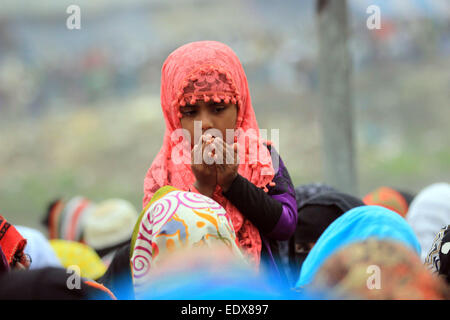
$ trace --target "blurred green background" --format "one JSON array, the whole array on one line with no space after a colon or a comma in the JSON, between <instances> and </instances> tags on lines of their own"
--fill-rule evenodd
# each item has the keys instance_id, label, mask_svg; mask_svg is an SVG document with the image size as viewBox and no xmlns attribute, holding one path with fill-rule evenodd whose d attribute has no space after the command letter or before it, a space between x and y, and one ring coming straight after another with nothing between
<instances>
[{"instance_id":1,"label":"blurred green background","mask_svg":"<svg viewBox=\"0 0 450 320\"><path fill-rule=\"evenodd\" d=\"M159 102L160 70L167 55L183 43L200 40L217 40L228 44L239 56L247 75L253 102L260 128L280 130L280 154L288 169L295 185L326 181L323 175L317 70L318 58L315 1L198 1L191 0L163 1L44 1L29 3L23 0L5 0L0 11L0 213L13 223L44 229L39 224L49 202L56 197L86 196L96 202L115 197L128 199L140 211L145 173L162 144L164 123ZM383 185L415 192L434 182L450 180L450 5L448 0L349 1L350 41L353 69L353 93L359 196ZM75 3L81 7L81 30L66 29L66 7ZM380 5L382 30L368 30L366 8L372 4Z\"/></svg>"}]
</instances>

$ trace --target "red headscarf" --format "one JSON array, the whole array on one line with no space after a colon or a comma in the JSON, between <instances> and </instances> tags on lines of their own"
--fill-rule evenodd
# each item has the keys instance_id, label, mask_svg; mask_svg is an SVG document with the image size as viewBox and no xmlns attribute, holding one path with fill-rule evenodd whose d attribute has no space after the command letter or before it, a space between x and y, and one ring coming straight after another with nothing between
<instances>
[{"instance_id":1,"label":"red headscarf","mask_svg":"<svg viewBox=\"0 0 450 320\"><path fill-rule=\"evenodd\" d=\"M16 229L14 226L7 222L5 218L0 215L0 247L4 254L9 264L11 265L14 256L19 253L23 252L27 242Z\"/></svg>"},{"instance_id":2,"label":"red headscarf","mask_svg":"<svg viewBox=\"0 0 450 320\"><path fill-rule=\"evenodd\" d=\"M166 129L162 147L148 171L144 183L144 193L143 206L145 207L155 192L162 186L170 185L183 190L192 190L195 181L195 177L190 167L190 142L184 140L184 147L189 147L189 151L183 154L183 164L177 164L172 161L172 151L179 142L179 136L173 137L172 133L181 127L179 108L187 103L194 104L197 100L233 103L238 105L237 121L235 128L238 132L240 128L245 134L243 140L241 135L237 140L240 159L246 159L245 163L239 164L238 173L258 187L265 188L272 180L274 176L274 171L269 151L259 136L259 129L251 102L246 75L236 54L227 46L219 42L211 41L201 41L187 44L177 49L169 55L162 68L161 87L161 105L166 125ZM258 267L261 249L261 239L258 229L247 219L222 195L220 187L216 186L213 198L225 208L231 219L241 246ZM257 147L260 157L255 162L251 152L249 160L249 148ZM250 141L249 146L245 142L245 135ZM253 130L253 134L248 133Z\"/></svg>"}]
</instances>

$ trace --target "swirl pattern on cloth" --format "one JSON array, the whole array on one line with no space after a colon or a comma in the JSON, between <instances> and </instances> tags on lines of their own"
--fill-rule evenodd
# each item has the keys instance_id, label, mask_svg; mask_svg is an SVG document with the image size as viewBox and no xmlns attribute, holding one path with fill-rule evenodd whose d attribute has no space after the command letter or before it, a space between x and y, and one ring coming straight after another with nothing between
<instances>
[{"instance_id":1,"label":"swirl pattern on cloth","mask_svg":"<svg viewBox=\"0 0 450 320\"><path fill-rule=\"evenodd\" d=\"M206 247L210 248L227 247L237 258L244 259L239 247L235 232L230 218L223 207L215 201L200 194L182 191L171 187L164 187L168 192L155 201L150 202L144 210L136 226L132 241L131 264L135 293L144 292L151 277L151 270L158 266L158 261L168 254L181 250L186 250L196 247Z\"/></svg>"}]
</instances>

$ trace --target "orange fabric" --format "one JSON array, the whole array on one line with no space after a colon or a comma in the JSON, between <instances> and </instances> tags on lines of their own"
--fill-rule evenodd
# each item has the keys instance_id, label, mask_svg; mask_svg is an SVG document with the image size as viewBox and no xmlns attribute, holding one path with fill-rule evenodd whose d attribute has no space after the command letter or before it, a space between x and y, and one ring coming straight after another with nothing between
<instances>
[{"instance_id":1,"label":"orange fabric","mask_svg":"<svg viewBox=\"0 0 450 320\"><path fill-rule=\"evenodd\" d=\"M14 256L19 253L23 252L26 245L27 241L17 230L14 226L7 222L5 218L0 215L0 246L9 264L11 265Z\"/></svg>"},{"instance_id":2,"label":"orange fabric","mask_svg":"<svg viewBox=\"0 0 450 320\"><path fill-rule=\"evenodd\" d=\"M266 185L272 181L274 173L269 151L264 145L259 135L259 129L251 102L246 75L238 58L229 47L221 43L213 41L201 41L187 44L177 49L168 56L162 68L161 85L161 105L166 125L166 129L162 147L148 171L144 183L144 189L143 208L149 202L153 194L160 188L169 185L182 190L198 192L192 186L195 181L195 177L190 167L190 143L184 139L182 148L187 148L183 155L183 164L177 164L171 160L173 148L180 142L179 138L172 140L171 134L176 130L181 128L181 114L179 110L180 106L200 100L207 102L211 99L217 102L221 100L235 102L238 107L238 112L235 130L241 129L245 134L237 137L239 158L247 160L239 165L238 173L258 187L266 189ZM258 229L237 210L221 193L218 185L212 198L222 205L230 216L241 246L258 267L260 261L261 239ZM249 146L257 148L262 155L259 159L249 158ZM253 130L253 134L248 134L249 130ZM249 139L249 144L245 143L245 139Z\"/></svg>"},{"instance_id":3,"label":"orange fabric","mask_svg":"<svg viewBox=\"0 0 450 320\"><path fill-rule=\"evenodd\" d=\"M408 211L408 204L404 197L400 193L395 190L391 188L385 187L381 187L368 194L363 198L363 202L367 205L378 205L390 209L399 214L403 217L405 217Z\"/></svg>"},{"instance_id":4,"label":"orange fabric","mask_svg":"<svg viewBox=\"0 0 450 320\"><path fill-rule=\"evenodd\" d=\"M102 291L106 293L110 296L112 300L117 300L117 299L113 293L107 288L103 285L93 281L84 281L84 283L92 287Z\"/></svg>"},{"instance_id":5,"label":"orange fabric","mask_svg":"<svg viewBox=\"0 0 450 320\"><path fill-rule=\"evenodd\" d=\"M71 224L70 224L67 236L68 241L69 240L76 241L75 236L76 229L77 225L77 221L79 218L84 209L90 204L90 201L86 199L82 199L84 200L79 204L71 218Z\"/></svg>"}]
</instances>

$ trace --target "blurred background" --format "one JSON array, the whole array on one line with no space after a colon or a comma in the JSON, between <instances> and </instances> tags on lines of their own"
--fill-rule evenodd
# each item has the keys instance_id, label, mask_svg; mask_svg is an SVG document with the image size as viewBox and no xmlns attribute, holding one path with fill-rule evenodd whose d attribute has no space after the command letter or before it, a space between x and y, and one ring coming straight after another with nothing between
<instances>
[{"instance_id":1,"label":"blurred background","mask_svg":"<svg viewBox=\"0 0 450 320\"><path fill-rule=\"evenodd\" d=\"M44 229L39 224L50 201L58 197L86 196L94 201L121 198L131 201L139 211L142 207L143 183L146 172L162 144L164 125L159 99L160 70L167 55L182 44L199 40L216 40L226 43L237 53L247 74L254 107L260 128L281 129L279 150L295 185L324 181L322 143L318 111L319 98L316 0L247 1L173 0L132 1L45 0L34 2L19 0L3 0L0 12L0 213L13 223ZM415 192L434 182L450 180L450 2L446 0L405 0L377 1L351 0L349 4L349 43L352 61L352 93L359 197L382 185ZM81 8L81 30L70 30L66 28L67 6L75 4ZM381 30L368 30L366 8L373 3L381 8Z\"/></svg>"}]
</instances>

